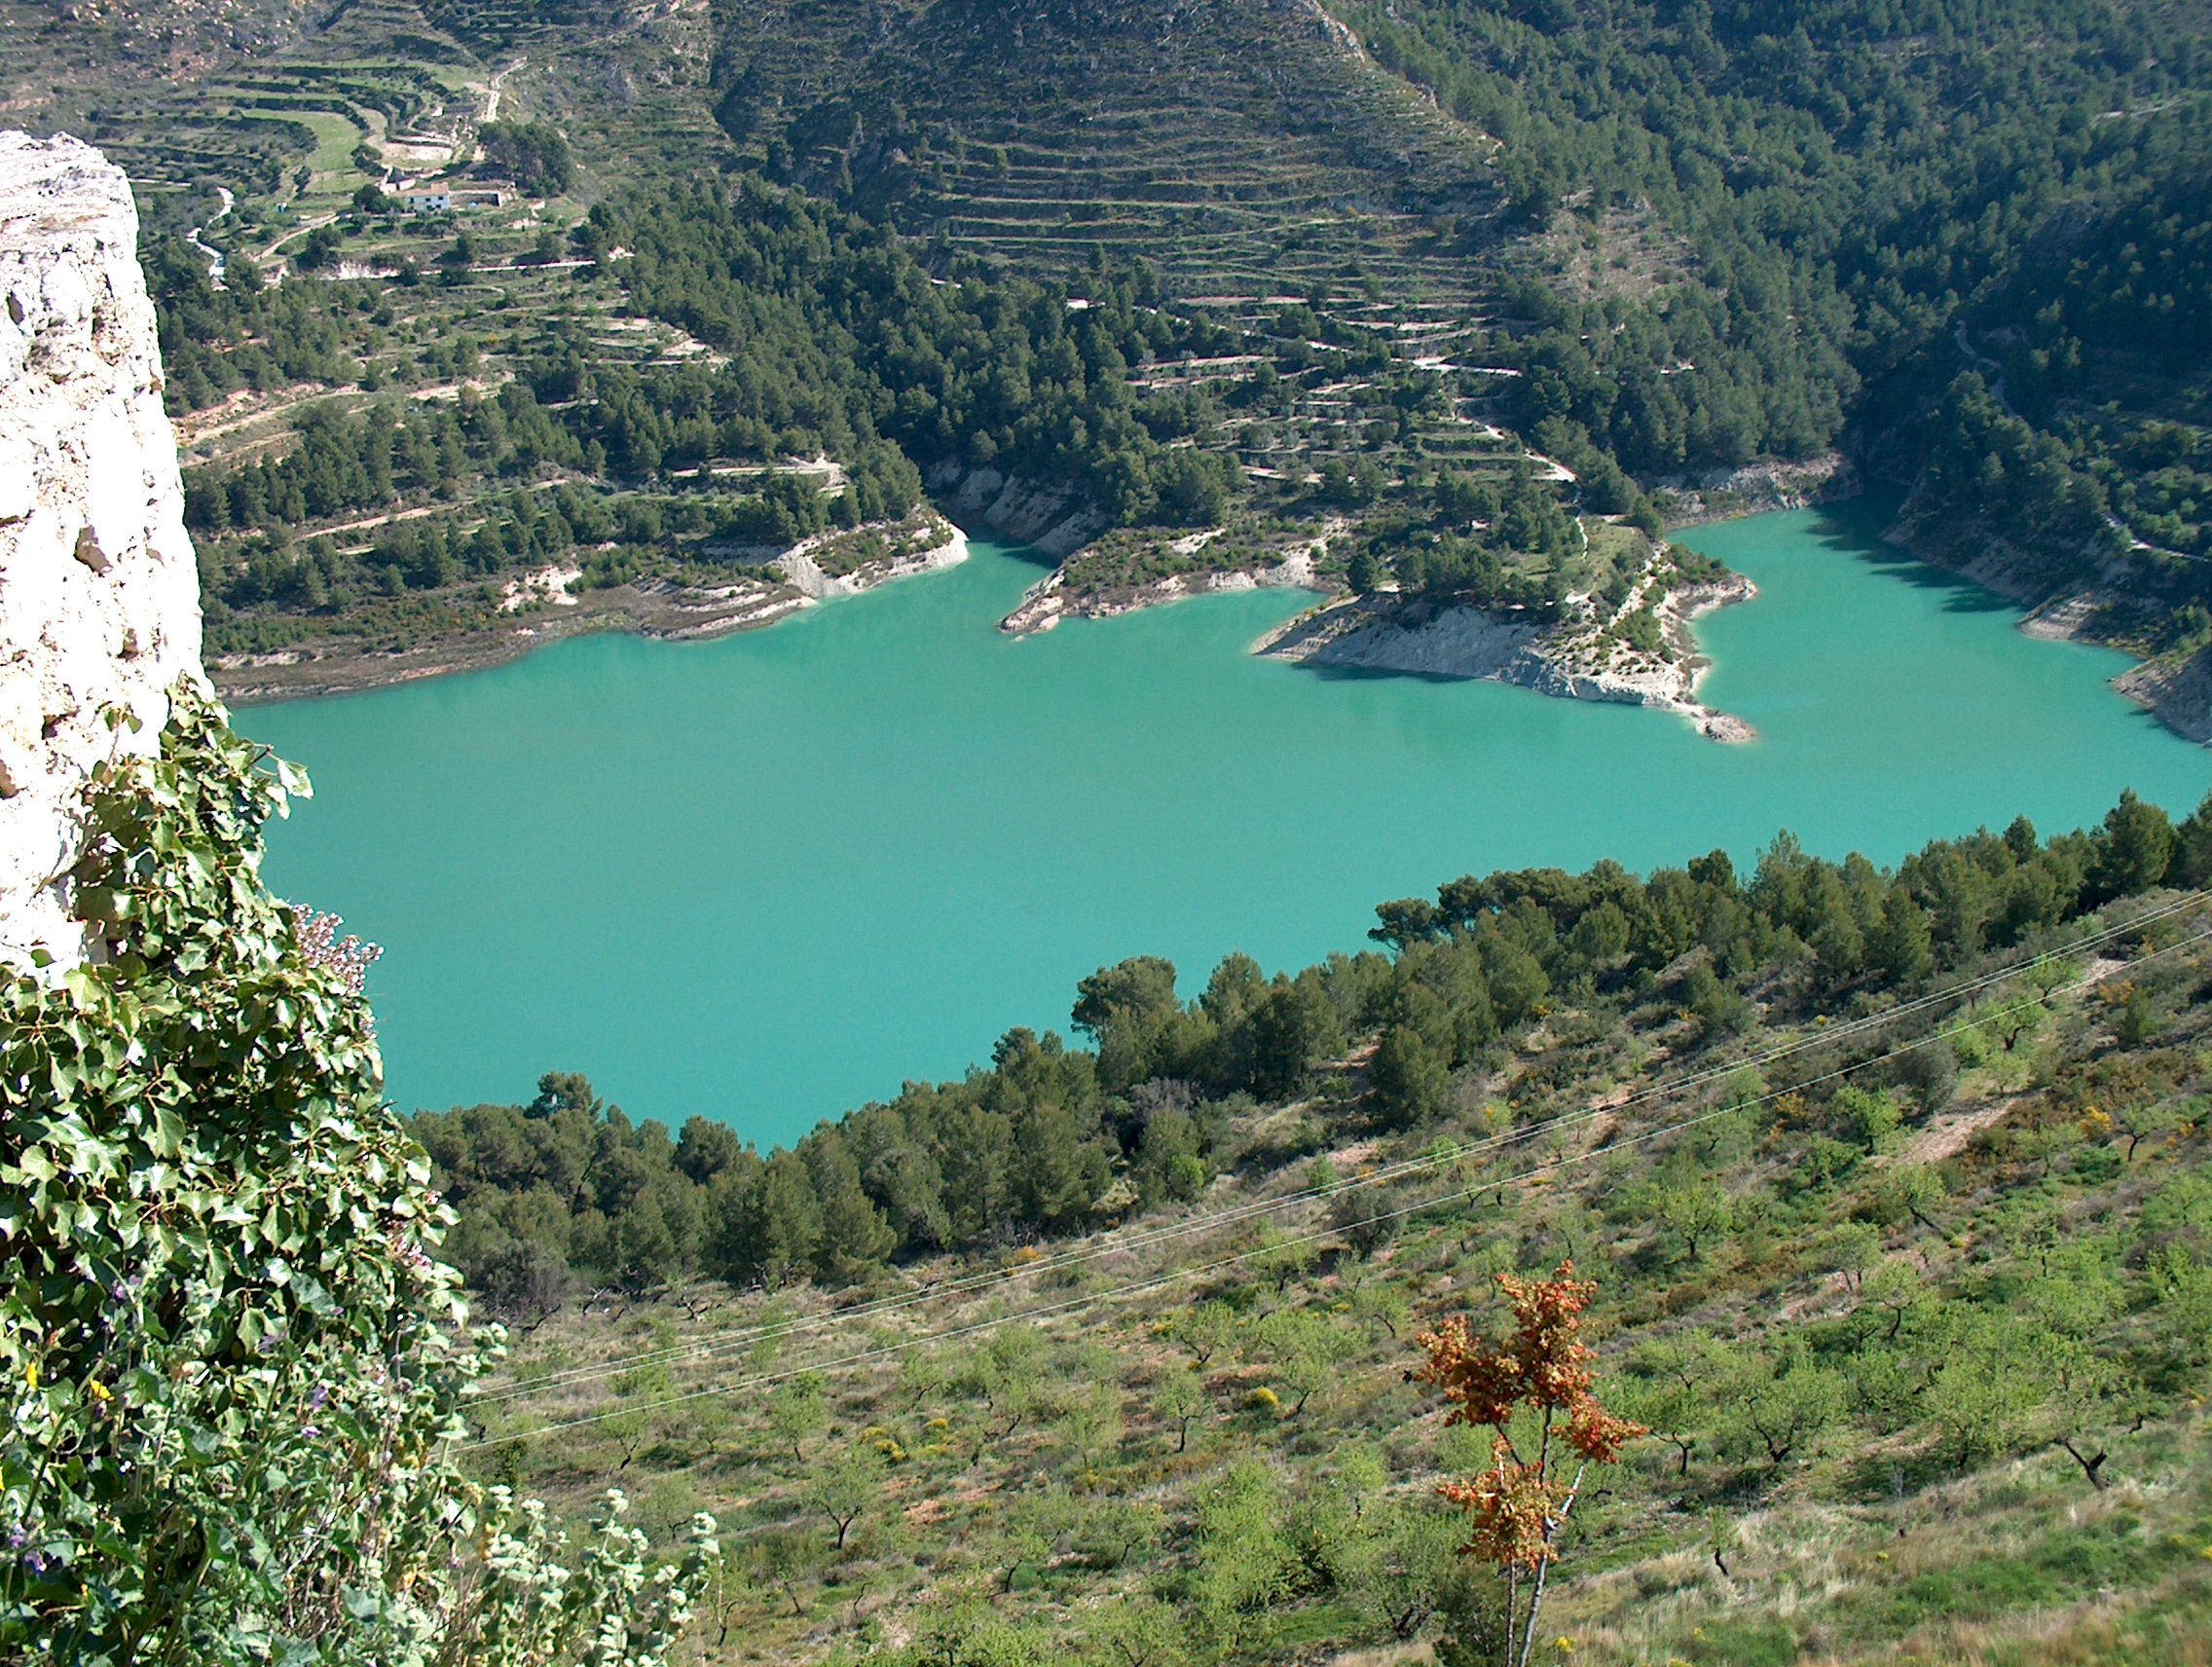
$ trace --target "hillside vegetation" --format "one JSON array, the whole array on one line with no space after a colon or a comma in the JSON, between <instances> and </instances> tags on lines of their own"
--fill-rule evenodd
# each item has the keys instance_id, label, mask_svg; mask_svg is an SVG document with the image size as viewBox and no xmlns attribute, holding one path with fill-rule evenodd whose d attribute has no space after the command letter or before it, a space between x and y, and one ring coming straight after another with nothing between
<instances>
[{"instance_id":1,"label":"hillside vegetation","mask_svg":"<svg viewBox=\"0 0 2212 1667\"><path fill-rule=\"evenodd\" d=\"M1734 11L1553 4L1351 6L1345 11L1380 60L1433 91L1443 106L1497 135L1513 212L1541 227L1569 205L1573 235L1531 241L1521 311L1535 323L1521 414L1548 450L1583 433L1639 476L1766 452L1788 457L1843 438L1916 492L1906 519L1919 549L1975 570L2032 603L2084 594L2101 611L2086 628L2151 649L2198 648L2207 525L2199 519L2208 345L2203 328L2208 59L2199 19L2108 4L1810 5ZM1656 220L1680 241L1672 267L1639 260L1622 234Z\"/></svg>"},{"instance_id":2,"label":"hillside vegetation","mask_svg":"<svg viewBox=\"0 0 2212 1667\"><path fill-rule=\"evenodd\" d=\"M498 1355L497 1336L469 1328L456 1275L430 1258L448 1216L428 1187L428 1166L387 1103L360 976L374 952L267 893L258 880L262 829L307 783L229 729L225 716L189 678L174 687L158 756L103 764L92 783L72 902L97 955L65 973L12 971L0 987L0 1372L8 1386L0 1463L0 1659L98 1667L149 1661L383 1667L408 1662L531 1667L583 1657L657 1667L720 1563L710 1519L690 1525L681 1562L658 1563L611 1498L579 1548L541 1505L474 1480L457 1461L458 1407Z\"/></svg>"},{"instance_id":3,"label":"hillside vegetation","mask_svg":"<svg viewBox=\"0 0 2212 1667\"><path fill-rule=\"evenodd\" d=\"M1080 585L1102 591L1321 548L1321 574L1398 560L1405 587L1547 611L1570 590L1625 598L1650 563L1641 535L1579 537L1550 476L1510 437L1464 415L1446 376L1404 363L1373 333L1328 334L1302 303L1247 332L1169 303L1152 267L1094 264L1050 285L1013 277L943 283L887 230L755 178L734 192L685 187L603 200L564 238L498 242L463 228L449 247L387 253L397 278L255 286L242 267L217 290L198 249L172 241L149 256L176 406L188 416L187 522L200 542L217 665L253 679L274 657L399 649L437 632L505 633L515 574L570 563L571 590L640 594L646 586L776 587L761 566L798 539L902 521L922 500L923 480L988 468L1080 492L1110 530L1070 568ZM1229 447L1265 462L1251 484ZM381 235L366 212L350 220L366 242ZM1636 504L1635 488L1615 478L1616 506ZM303 383L345 391L283 399Z\"/></svg>"},{"instance_id":4,"label":"hillside vegetation","mask_svg":"<svg viewBox=\"0 0 2212 1667\"><path fill-rule=\"evenodd\" d=\"M633 7L379 0L318 16L239 6L157 33L91 7L5 18L26 52L18 106L115 146L143 179L165 288L218 249L238 281L285 275L281 319L259 300L225 321L179 294L171 339L206 345L174 387L188 443L211 475L301 448L306 410L401 412L528 389L577 440L439 442L439 470L256 522L212 557L209 586L244 618L214 623L233 687L312 687L492 657L567 629L653 622L705 598L769 618L791 600L765 567L840 486L743 524L711 490L819 463L852 469L880 435L949 495L961 471L1017 463L1089 495L1095 515L1060 592L1078 611L1165 596L1298 555L1322 588L1412 587L1502 607L1636 583L1641 567L1573 564L1602 520L1662 528L1775 496L1731 471L1779 459L1825 477L1836 447L1910 491L1898 536L2047 611L2053 629L2116 640L2157 660L2130 685L2191 733L2207 728L2202 297L2205 56L2187 14L2075 0L1707 11L1560 4L1365 7L1229 0L1152 11L1100 3ZM1081 303L1109 280L1166 316L1164 340L1084 365L1083 433L1022 434L1011 383L980 412L925 363L881 380L894 400L925 375L936 424L887 407L851 420L843 341L904 319L876 290L794 313L758 270L714 265L735 212L751 238L777 238L788 186L833 241L894 237L906 272L1027 303L1025 284ZM447 562L432 549L529 522L513 491L562 487L562 520L614 584L577 584L562 549ZM707 377L740 334L812 392L779 415L742 376ZM620 272L621 231L647 228L687 272L681 291ZM656 445L591 454L588 439L645 407ZM586 595L516 619L515 573ZM446 214L406 213L393 193L441 184L461 194ZM704 462L706 499L678 515L671 487ZM679 187L710 224L670 230L668 181ZM1150 482L1155 445L1179 471L1168 514ZM1474 535L1498 571L1437 547ZM705 535L737 554L701 565Z\"/></svg>"},{"instance_id":5,"label":"hillside vegetation","mask_svg":"<svg viewBox=\"0 0 2212 1667\"><path fill-rule=\"evenodd\" d=\"M786 9L734 1L719 8L719 121L761 168L930 240L937 256L1050 271L1087 259L1092 248L1154 260L1177 294L1260 300L1335 292L1347 321L1455 325L1475 301L1481 277L1433 242L1429 215L1483 207L1493 195L1493 143L1382 72L1323 8L1291 0L1208 0L1161 8L1102 0L882 6L834 1Z\"/></svg>"},{"instance_id":6,"label":"hillside vegetation","mask_svg":"<svg viewBox=\"0 0 2212 1667\"><path fill-rule=\"evenodd\" d=\"M906 1088L764 1158L702 1117L673 1140L555 1073L534 1103L399 1120L381 1100L358 948L260 888L260 827L296 790L184 689L159 757L107 773L77 895L106 955L55 985L18 978L3 991L0 1362L13 1389L0 1470L0 1641L58 1660L538 1663L574 1660L1276 1661L1364 1650L1495 1662L1508 1619L1547 1660L2202 1660L2212 1595L2201 1377L2212 1354L2212 1184L2205 1173L2212 806L2180 822L2127 797L2095 830L2044 839L2025 824L1929 846L1891 873L1775 843L1748 877L1712 856L1676 871L1497 873L1379 908L1378 949L1275 979L1234 957L1186 1004L1165 963L1133 959L1084 980L1071 1018L1095 1049L1014 1031L967 1081ZM439 1253L455 1255L513 1341L468 1316ZM1533 1445L1547 1408L1585 1466ZM1524 1329L1494 1351L1497 1275Z\"/></svg>"},{"instance_id":7,"label":"hillside vegetation","mask_svg":"<svg viewBox=\"0 0 2212 1667\"><path fill-rule=\"evenodd\" d=\"M1565 1529L1540 1629L1543 1660L2201 1659L2212 1511L2198 1409L2212 1333L2212 1226L2202 1167L2206 943L2200 894L2212 811L2179 825L2130 798L2094 831L2043 840L2026 825L1929 846L1892 872L1809 859L1784 838L1743 878L1717 854L1677 871L1499 873L1382 907L1375 950L1272 979L1234 956L1185 1004L1164 962L1135 959L1084 980L1071 1019L1092 1049L1015 1030L962 1083L916 1084L764 1157L703 1115L676 1133L600 1104L581 1077L548 1075L534 1104L420 1115L413 1123L460 1217L446 1249L520 1334L508 1371L473 1413L481 1463L560 1500L625 1478L650 1523L717 1513L734 1571L698 1641L704 1659L1268 1661L1431 1644L1444 1661L1497 1660L1500 1588L1436 1486L1486 1466L1491 1447L1416 1380L1417 1335L1463 1310L1493 1330L1492 1276L1572 1266L1594 1283L1600 1395L1647 1431L1588 1484Z\"/></svg>"}]
</instances>

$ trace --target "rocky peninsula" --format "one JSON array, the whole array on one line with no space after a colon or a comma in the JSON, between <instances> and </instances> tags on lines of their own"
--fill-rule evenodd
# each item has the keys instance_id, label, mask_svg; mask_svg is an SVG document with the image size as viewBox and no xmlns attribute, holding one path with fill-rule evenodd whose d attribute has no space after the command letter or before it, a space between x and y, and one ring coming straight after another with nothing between
<instances>
[{"instance_id":1,"label":"rocky peninsula","mask_svg":"<svg viewBox=\"0 0 2212 1667\"><path fill-rule=\"evenodd\" d=\"M1697 687L1710 664L1700 652L1690 622L1705 612L1756 595L1751 579L1620 528L1641 553L1618 598L1569 593L1551 619L1522 610L1493 611L1453 599L1402 594L1393 583L1367 594L1346 594L1342 574L1321 570L1330 540L1347 528L1334 516L1302 539L1237 555L1210 546L1225 535L1216 529L1176 539L1164 551L1186 570L1137 583L1100 584L1084 569L1088 547L1076 547L1000 623L1010 636L1049 631L1067 618L1106 618L1204 594L1273 587L1318 590L1330 599L1270 632L1253 646L1258 654L1320 668L1370 670L1513 684L1558 697L1643 705L1681 714L1709 738L1733 744L1753 739L1752 726L1697 699Z\"/></svg>"},{"instance_id":2,"label":"rocky peninsula","mask_svg":"<svg viewBox=\"0 0 2212 1667\"><path fill-rule=\"evenodd\" d=\"M1020 605L1000 621L1001 631L1016 636L1051 630L1064 618L1106 618L1204 594L1266 588L1328 589L1335 583L1317 572L1329 537L1340 528L1334 521L1319 528L1310 538L1234 565L1202 565L1199 558L1214 533L1193 535L1176 540L1168 547L1175 556L1190 562L1192 571L1174 573L1142 583L1103 586L1071 581L1080 550L1025 592Z\"/></svg>"},{"instance_id":3,"label":"rocky peninsula","mask_svg":"<svg viewBox=\"0 0 2212 1667\"><path fill-rule=\"evenodd\" d=\"M1749 722L1700 702L1696 690L1711 663L1700 654L1689 623L1702 613L1756 595L1751 580L1737 574L1680 580L1655 563L1644 583L1615 607L1597 597L1568 595L1557 622L1539 624L1521 611L1498 612L1387 591L1335 601L1285 623L1255 644L1257 653L1321 668L1377 670L1512 684L1560 697L1635 704L1681 714L1709 738L1729 744L1750 741L1755 734ZM1646 610L1657 627L1657 644L1629 622Z\"/></svg>"}]
</instances>

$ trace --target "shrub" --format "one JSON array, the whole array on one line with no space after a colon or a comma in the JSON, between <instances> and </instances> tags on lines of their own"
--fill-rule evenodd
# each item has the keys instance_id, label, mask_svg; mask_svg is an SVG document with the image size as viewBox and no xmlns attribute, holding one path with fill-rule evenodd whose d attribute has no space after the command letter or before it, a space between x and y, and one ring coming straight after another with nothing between
<instances>
[{"instance_id":1,"label":"shrub","mask_svg":"<svg viewBox=\"0 0 2212 1667\"><path fill-rule=\"evenodd\" d=\"M15 1393L0 1450L0 1531L15 1550L0 1567L0 1657L80 1662L557 1662L592 1640L624 1635L632 1663L661 1661L717 1554L706 1518L682 1570L652 1572L615 1499L578 1571L541 1508L470 1482L455 1460L463 1392L497 1353L498 1334L470 1334L455 1273L430 1256L450 1216L428 1186L429 1164L384 1101L370 1014L346 973L302 952L299 914L260 886L261 827L307 784L283 764L264 773L218 705L180 684L158 756L106 766L91 788L88 852L76 870L78 908L103 954L58 979L17 976L0 994L0 1366Z\"/></svg>"}]
</instances>

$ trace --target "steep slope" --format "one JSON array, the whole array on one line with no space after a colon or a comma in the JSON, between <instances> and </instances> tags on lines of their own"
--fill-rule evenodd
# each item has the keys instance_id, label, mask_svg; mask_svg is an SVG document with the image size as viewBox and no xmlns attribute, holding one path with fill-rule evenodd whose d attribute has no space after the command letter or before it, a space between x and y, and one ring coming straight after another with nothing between
<instances>
[{"instance_id":1,"label":"steep slope","mask_svg":"<svg viewBox=\"0 0 2212 1667\"><path fill-rule=\"evenodd\" d=\"M1080 261L1095 246L1152 257L1181 294L1358 292L1368 267L1391 268L1393 298L1467 304L1473 293L1464 265L1419 246L1429 215L1477 209L1493 202L1493 144L1375 66L1350 32L1311 0L1195 0L1161 8L1115 0L950 0L907 8L835 0L794 8L727 0L719 6L718 117L771 172L895 222L908 235L949 240L940 259L980 254L1017 266L1054 268Z\"/></svg>"},{"instance_id":2,"label":"steep slope","mask_svg":"<svg viewBox=\"0 0 2212 1667\"><path fill-rule=\"evenodd\" d=\"M1377 59L1498 136L1514 215L1535 234L1498 258L1521 302L1519 421L1549 451L1587 439L1649 485L1762 455L1801 457L1838 443L1913 495L1894 537L2039 609L2039 631L2101 638L2160 658L2133 686L2185 733L2212 735L2203 654L2212 627L2212 340L2205 334L2212 74L2199 10L2021 0L1896 8L1822 4L1687 11L1660 4L1342 2Z\"/></svg>"},{"instance_id":3,"label":"steep slope","mask_svg":"<svg viewBox=\"0 0 2212 1667\"><path fill-rule=\"evenodd\" d=\"M0 132L0 958L23 968L39 950L66 965L84 953L85 926L72 918L70 871L84 841L83 786L101 760L151 750L167 715L166 692L181 675L199 676L201 626L194 549L185 533L174 438L162 402L163 378L152 305L136 259L137 221L127 178L87 145Z\"/></svg>"},{"instance_id":4,"label":"steep slope","mask_svg":"<svg viewBox=\"0 0 2212 1667\"><path fill-rule=\"evenodd\" d=\"M1572 1268L1585 1280L1601 1400L1643 1427L1559 1524L1538 1661L1598 1663L2204 1662L2212 1480L2201 1375L2212 1354L2212 1143L2205 1132L2212 805L2182 821L2125 797L2097 829L2043 839L2027 822L1928 846L1891 871L1808 858L1786 834L1742 877L1718 851L1641 879L1614 864L1468 876L1377 910L1387 945L1273 979L1231 955L1187 1004L1165 960L1136 957L1081 980L1069 1019L1097 1052L1017 1028L960 1082L914 1082L763 1157L712 1118L634 1124L575 1075L548 1073L529 1106L476 1105L413 1120L461 1216L447 1248L524 1339L477 1408L484 1463L574 1509L618 1475L664 1527L712 1508L736 1567L701 1656L930 1667L1325 1662L1494 1664L1505 1581L1454 1547L1502 1543L1481 1502L1437 1485L1498 1466L1489 1429L1454 1422L1419 1375L1424 1332L1462 1314L1497 1335L1496 1277Z\"/></svg>"}]
</instances>

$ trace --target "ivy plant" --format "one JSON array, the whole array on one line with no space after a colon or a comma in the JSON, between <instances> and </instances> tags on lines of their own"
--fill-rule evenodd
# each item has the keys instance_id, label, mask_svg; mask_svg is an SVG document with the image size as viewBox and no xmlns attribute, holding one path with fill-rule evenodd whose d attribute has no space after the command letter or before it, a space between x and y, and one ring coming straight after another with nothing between
<instances>
[{"instance_id":1,"label":"ivy plant","mask_svg":"<svg viewBox=\"0 0 2212 1667\"><path fill-rule=\"evenodd\" d=\"M498 1332L470 1326L455 1274L434 1258L450 1214L429 1186L429 1164L385 1100L371 1013L347 966L302 947L303 913L271 896L261 881L262 830L308 783L232 731L223 709L189 682L178 685L157 754L105 766L87 790L88 835L73 893L94 949L84 966L11 975L0 996L0 1658L83 1663L624 1664L662 1663L719 1556L711 1519L699 1518L680 1562L655 1567L616 1495L580 1554L538 1504L473 1481L457 1456L469 1388L498 1355Z\"/></svg>"}]
</instances>

